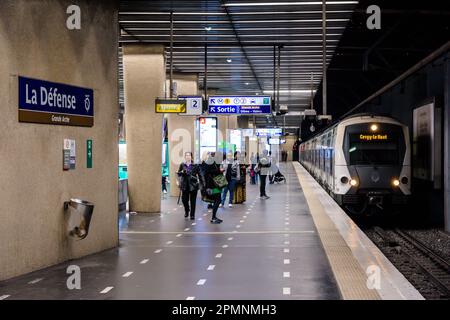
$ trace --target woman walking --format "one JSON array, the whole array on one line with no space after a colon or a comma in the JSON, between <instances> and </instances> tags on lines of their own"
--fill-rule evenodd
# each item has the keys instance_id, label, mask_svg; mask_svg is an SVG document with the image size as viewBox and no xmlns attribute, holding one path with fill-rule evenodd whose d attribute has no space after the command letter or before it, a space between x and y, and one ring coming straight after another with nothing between
<instances>
[{"instance_id":1,"label":"woman walking","mask_svg":"<svg viewBox=\"0 0 450 320\"><path fill-rule=\"evenodd\" d=\"M217 217L217 211L221 202L221 197L222 189L226 184L226 182L223 175L223 171L217 163L215 157L216 154L213 151L208 157L202 164L203 168L202 169L205 175L205 192L212 201L212 214L211 223L218 224L223 221Z\"/></svg>"},{"instance_id":2,"label":"woman walking","mask_svg":"<svg viewBox=\"0 0 450 320\"><path fill-rule=\"evenodd\" d=\"M181 163L179 169L177 173L180 178L180 187L182 194L182 202L184 206L185 212L185 219L190 215L190 219L193 220L195 219L195 214L197 193L199 188L199 182L198 178L200 173L198 165L193 164L192 159L192 152L185 152L185 161Z\"/></svg>"}]
</instances>

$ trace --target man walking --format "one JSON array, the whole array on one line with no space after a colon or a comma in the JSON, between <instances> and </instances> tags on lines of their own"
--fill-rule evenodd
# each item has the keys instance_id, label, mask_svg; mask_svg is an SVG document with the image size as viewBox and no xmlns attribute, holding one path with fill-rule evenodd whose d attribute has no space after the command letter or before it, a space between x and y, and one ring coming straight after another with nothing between
<instances>
[{"instance_id":1,"label":"man walking","mask_svg":"<svg viewBox=\"0 0 450 320\"><path fill-rule=\"evenodd\" d=\"M268 156L268 151L264 150L258 162L258 166L257 166L260 177L260 199L269 199L269 197L267 196L265 188L266 188L266 179L270 169L271 165L270 160Z\"/></svg>"}]
</instances>

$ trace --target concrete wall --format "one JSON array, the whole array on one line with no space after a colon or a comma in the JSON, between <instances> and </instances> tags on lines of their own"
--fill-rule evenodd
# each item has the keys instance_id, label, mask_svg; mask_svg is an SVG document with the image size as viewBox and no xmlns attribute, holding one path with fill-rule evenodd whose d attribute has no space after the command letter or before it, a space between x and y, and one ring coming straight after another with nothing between
<instances>
[{"instance_id":1,"label":"concrete wall","mask_svg":"<svg viewBox=\"0 0 450 320\"><path fill-rule=\"evenodd\" d=\"M125 119L127 134L127 152L129 195L129 206L131 211L142 212L159 212L161 205L161 176L162 154L162 114L155 113L155 98L164 97L164 90L166 78L165 69L164 46L154 45L126 44L123 48L124 85L125 105Z\"/></svg>"},{"instance_id":2,"label":"concrete wall","mask_svg":"<svg viewBox=\"0 0 450 320\"><path fill-rule=\"evenodd\" d=\"M194 138L195 116L181 116L177 114L168 114L168 133L170 168L169 167L170 181L170 196L178 196L180 190L176 187L177 173L180 163L184 160L184 152L195 152L194 147ZM191 75L175 73L173 76L174 80L177 84L177 95L197 95L198 91L198 80L197 75ZM166 80L166 89L170 88L170 83ZM166 93L170 93L168 89Z\"/></svg>"},{"instance_id":3,"label":"concrete wall","mask_svg":"<svg viewBox=\"0 0 450 320\"><path fill-rule=\"evenodd\" d=\"M434 97L438 99L438 105L445 109L445 92L448 91L449 84L446 78L446 62L450 56L449 52L426 66L386 92L366 105L360 108L357 112L367 112L384 113L393 116L409 127L411 141L413 134L413 110L429 99ZM444 184L439 189L435 189L432 182L412 178L412 197L411 210L407 214L414 215L422 222L440 226L444 224ZM444 160L444 152L442 152L442 163ZM444 115L448 110L443 110L442 116ZM414 162L412 158L412 165L414 168Z\"/></svg>"},{"instance_id":4,"label":"concrete wall","mask_svg":"<svg viewBox=\"0 0 450 320\"><path fill-rule=\"evenodd\" d=\"M0 219L0 280L9 278L67 260L117 246L118 242L117 218L118 188L117 170L118 158L117 133L118 92L117 67L117 3L113 1L100 1L77 0L82 12L82 30L71 31L66 28L66 8L73 2L62 0L1 0L0 5L0 104L2 123L0 127ZM85 87L94 89L95 127L87 128L22 123L18 123L18 75ZM80 241L68 239L65 229L63 202L72 197L78 197L95 203L95 208L88 237ZM76 139L76 170L63 171L62 151L64 138ZM86 139L93 139L93 169L86 169Z\"/></svg>"}]
</instances>

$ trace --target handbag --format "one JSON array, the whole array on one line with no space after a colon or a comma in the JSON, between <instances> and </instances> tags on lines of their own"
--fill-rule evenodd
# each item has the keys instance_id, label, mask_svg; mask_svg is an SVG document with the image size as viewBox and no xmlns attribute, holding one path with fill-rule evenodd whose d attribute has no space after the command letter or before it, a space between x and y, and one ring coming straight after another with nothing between
<instances>
[{"instance_id":1,"label":"handbag","mask_svg":"<svg viewBox=\"0 0 450 320\"><path fill-rule=\"evenodd\" d=\"M214 177L213 178L214 183L217 188L223 188L228 185L228 183L224 175L220 174Z\"/></svg>"}]
</instances>

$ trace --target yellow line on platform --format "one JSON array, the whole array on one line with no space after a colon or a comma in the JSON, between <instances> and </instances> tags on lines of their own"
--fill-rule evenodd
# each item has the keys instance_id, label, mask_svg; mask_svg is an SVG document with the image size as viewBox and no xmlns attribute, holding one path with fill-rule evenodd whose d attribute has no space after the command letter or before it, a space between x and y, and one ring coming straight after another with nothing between
<instances>
[{"instance_id":1,"label":"yellow line on platform","mask_svg":"<svg viewBox=\"0 0 450 320\"><path fill-rule=\"evenodd\" d=\"M185 234L218 234L216 235L225 234L284 234L288 233L293 234L313 234L316 232L312 230L307 230L305 231L238 231L240 232L233 231L211 232L195 232L173 231L122 231L119 233L124 234L180 234L178 233Z\"/></svg>"},{"instance_id":2,"label":"yellow line on platform","mask_svg":"<svg viewBox=\"0 0 450 320\"><path fill-rule=\"evenodd\" d=\"M343 300L379 300L380 296L376 290L372 290L367 287L367 277L364 271L361 267L335 225L326 212L322 204L313 190L315 181L309 173L298 163L293 163L294 168L306 199L317 230L335 278Z\"/></svg>"}]
</instances>

